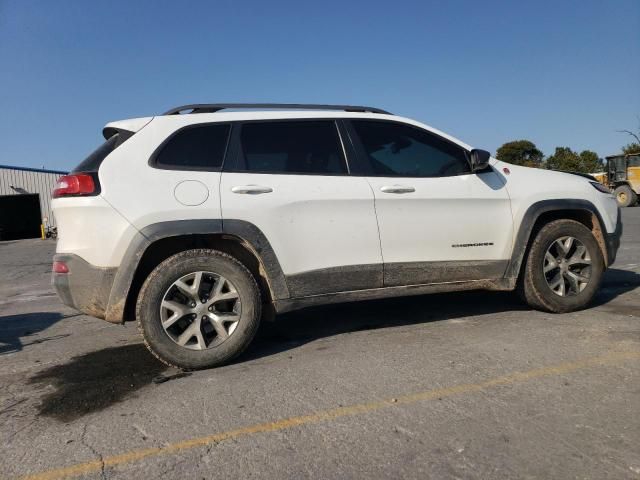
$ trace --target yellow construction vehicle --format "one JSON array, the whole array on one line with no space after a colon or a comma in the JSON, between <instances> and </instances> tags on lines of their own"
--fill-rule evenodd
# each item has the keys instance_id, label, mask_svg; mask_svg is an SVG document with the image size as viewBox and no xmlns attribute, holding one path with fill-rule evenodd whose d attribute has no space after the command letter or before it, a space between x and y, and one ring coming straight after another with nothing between
<instances>
[{"instance_id":1,"label":"yellow construction vehicle","mask_svg":"<svg viewBox=\"0 0 640 480\"><path fill-rule=\"evenodd\" d=\"M598 181L609 187L615 196L618 203L621 207L633 206L637 203L640 192L640 152L638 153L623 155L615 155L606 157L607 163L605 172L592 174Z\"/></svg>"}]
</instances>

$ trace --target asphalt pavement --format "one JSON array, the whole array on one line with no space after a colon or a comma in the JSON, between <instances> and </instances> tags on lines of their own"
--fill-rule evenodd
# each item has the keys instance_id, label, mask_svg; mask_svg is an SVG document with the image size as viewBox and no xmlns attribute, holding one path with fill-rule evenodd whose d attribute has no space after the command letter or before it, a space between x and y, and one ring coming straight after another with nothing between
<instances>
[{"instance_id":1,"label":"asphalt pavement","mask_svg":"<svg viewBox=\"0 0 640 480\"><path fill-rule=\"evenodd\" d=\"M133 324L117 326L79 314L59 302L49 283L54 241L30 240L0 243L0 478L235 478L435 478L439 479L534 478L640 479L640 208L623 209L624 235L617 261L608 272L594 304L586 310L560 316L527 309L513 294L500 292L466 292L326 306L291 313L263 326L253 346L230 366L189 374L166 368L146 351Z\"/></svg>"}]
</instances>

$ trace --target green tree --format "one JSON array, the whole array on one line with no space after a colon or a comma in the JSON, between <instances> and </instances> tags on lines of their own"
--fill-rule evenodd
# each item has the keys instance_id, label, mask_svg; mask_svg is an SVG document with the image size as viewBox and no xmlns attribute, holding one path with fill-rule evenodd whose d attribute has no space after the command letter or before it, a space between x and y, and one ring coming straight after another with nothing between
<instances>
[{"instance_id":1,"label":"green tree","mask_svg":"<svg viewBox=\"0 0 640 480\"><path fill-rule=\"evenodd\" d=\"M573 151L567 147L557 147L553 155L549 156L546 161L546 168L554 170L560 170L587 173L594 173L602 169L602 164L596 152L585 150L579 153Z\"/></svg>"},{"instance_id":2,"label":"green tree","mask_svg":"<svg viewBox=\"0 0 640 480\"><path fill-rule=\"evenodd\" d=\"M577 171L579 164L579 156L568 147L556 147L554 154L550 156L546 159L546 168L553 170L558 170Z\"/></svg>"},{"instance_id":3,"label":"green tree","mask_svg":"<svg viewBox=\"0 0 640 480\"><path fill-rule=\"evenodd\" d=\"M542 167L543 153L538 149L534 143L528 140L516 140L504 144L496 151L496 158L505 162L517 165L522 165L532 167Z\"/></svg>"},{"instance_id":4,"label":"green tree","mask_svg":"<svg viewBox=\"0 0 640 480\"><path fill-rule=\"evenodd\" d=\"M580 160L580 171L584 173L595 173L601 171L603 168L603 164L597 153L589 150L584 150L579 154Z\"/></svg>"},{"instance_id":5,"label":"green tree","mask_svg":"<svg viewBox=\"0 0 640 480\"><path fill-rule=\"evenodd\" d=\"M640 153L640 143L633 142L633 143L628 144L622 148L622 153L625 154Z\"/></svg>"}]
</instances>

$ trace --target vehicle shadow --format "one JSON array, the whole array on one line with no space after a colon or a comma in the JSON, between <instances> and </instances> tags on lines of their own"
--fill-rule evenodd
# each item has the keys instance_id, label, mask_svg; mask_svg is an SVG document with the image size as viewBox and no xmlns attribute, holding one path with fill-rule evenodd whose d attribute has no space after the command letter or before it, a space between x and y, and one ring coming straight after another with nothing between
<instances>
[{"instance_id":1,"label":"vehicle shadow","mask_svg":"<svg viewBox=\"0 0 640 480\"><path fill-rule=\"evenodd\" d=\"M489 315L509 311L531 311L530 307L521 302L515 292L466 291L339 304L307 308L279 316L275 322L264 323L249 350L236 361L241 362L271 355L294 348L318 339L357 331L396 327L475 316ZM610 268L606 273L602 286L590 308L598 307L610 303L617 297L640 286L640 275L634 272Z\"/></svg>"},{"instance_id":2,"label":"vehicle shadow","mask_svg":"<svg viewBox=\"0 0 640 480\"><path fill-rule=\"evenodd\" d=\"M633 271L611 268L606 271L602 285L595 298L592 306L600 306L610 302L620 295L640 287L640 274Z\"/></svg>"},{"instance_id":3,"label":"vehicle shadow","mask_svg":"<svg viewBox=\"0 0 640 480\"><path fill-rule=\"evenodd\" d=\"M527 309L512 292L467 291L355 302L307 308L279 316L276 321L263 324L249 351L238 359L240 362L274 354L294 348L318 339L353 332L412 325L465 317L491 314L509 311L521 311Z\"/></svg>"},{"instance_id":4,"label":"vehicle shadow","mask_svg":"<svg viewBox=\"0 0 640 480\"><path fill-rule=\"evenodd\" d=\"M28 345L41 343L63 337L69 335L58 335L51 337L43 338L39 338L30 342L24 339L48 328L64 318L69 318L57 312L34 312L36 313L19 314L0 317L0 355L18 352Z\"/></svg>"},{"instance_id":5,"label":"vehicle shadow","mask_svg":"<svg viewBox=\"0 0 640 480\"><path fill-rule=\"evenodd\" d=\"M65 363L48 367L29 378L29 383L48 386L47 393L41 399L38 409L39 414L64 422L70 422L90 413L100 411L133 395L141 388L149 384L168 368L154 357L143 344L137 343L108 348L75 356Z\"/></svg>"}]
</instances>

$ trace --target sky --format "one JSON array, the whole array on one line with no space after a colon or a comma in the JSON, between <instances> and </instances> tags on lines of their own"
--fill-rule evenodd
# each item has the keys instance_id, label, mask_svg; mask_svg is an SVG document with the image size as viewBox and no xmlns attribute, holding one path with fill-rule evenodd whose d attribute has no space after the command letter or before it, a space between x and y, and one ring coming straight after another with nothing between
<instances>
[{"instance_id":1,"label":"sky","mask_svg":"<svg viewBox=\"0 0 640 480\"><path fill-rule=\"evenodd\" d=\"M358 104L374 106L429 124L474 146L495 152L503 142L529 138L548 156L558 146L594 150L602 157L616 152L632 139L616 130L640 130L640 0L471 1L300 1L111 1L107 2L0 0L0 164L64 170L71 169L102 141L101 128L109 121L159 114L174 106L190 103L253 102Z\"/></svg>"}]
</instances>

